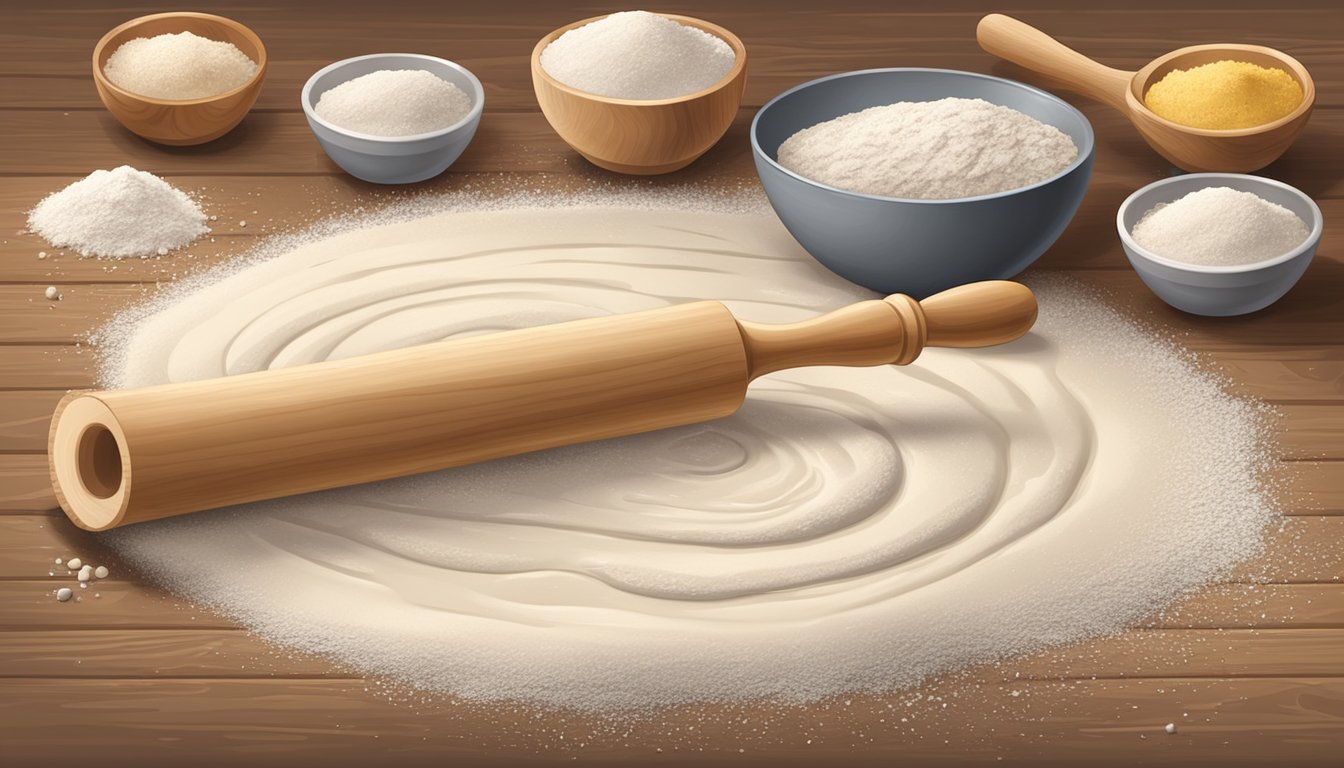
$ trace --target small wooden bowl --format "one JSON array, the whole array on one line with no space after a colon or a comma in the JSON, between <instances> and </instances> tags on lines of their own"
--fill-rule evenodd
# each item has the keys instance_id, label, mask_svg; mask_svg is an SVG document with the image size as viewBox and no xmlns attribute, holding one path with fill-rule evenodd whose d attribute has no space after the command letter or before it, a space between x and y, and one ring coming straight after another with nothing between
<instances>
[{"instance_id":1,"label":"small wooden bowl","mask_svg":"<svg viewBox=\"0 0 1344 768\"><path fill-rule=\"evenodd\" d=\"M138 17L111 29L95 46L92 57L93 77L100 97L106 107L127 129L148 140L167 145L196 145L216 139L233 129L246 115L259 95L267 66L266 50L259 37L249 28L233 20L211 14L192 12L169 12ZM123 43L136 38L186 31L213 40L231 43L256 62L257 70L248 82L230 91L206 98L189 100L172 100L149 97L124 90L110 82L104 73L107 60Z\"/></svg>"},{"instance_id":2,"label":"small wooden bowl","mask_svg":"<svg viewBox=\"0 0 1344 768\"><path fill-rule=\"evenodd\" d=\"M563 33L606 17L598 16L571 23L548 34L535 46L531 61L533 85L541 110L560 138L595 165L615 172L638 175L657 175L679 170L696 160L721 138L736 117L746 84L746 48L740 39L724 28L702 20L674 14L658 14L720 38L733 49L735 64L724 78L703 91L673 98L654 100L632 100L602 96L575 89L555 79L542 68L540 58L546 47Z\"/></svg>"},{"instance_id":3,"label":"small wooden bowl","mask_svg":"<svg viewBox=\"0 0 1344 768\"><path fill-rule=\"evenodd\" d=\"M1159 57L1138 71L1129 82L1126 96L1132 123L1148 143L1173 164L1193 172L1248 172L1264 167L1280 157L1290 146L1311 115L1316 95L1314 82L1306 68L1296 59L1280 51L1263 46L1240 44L1208 44L1181 48ZM1162 118L1147 108L1144 99L1149 88L1173 70L1190 68L1230 59L1283 70L1297 81L1303 92L1302 102L1288 115L1269 123L1241 129L1217 130L1191 127Z\"/></svg>"}]
</instances>

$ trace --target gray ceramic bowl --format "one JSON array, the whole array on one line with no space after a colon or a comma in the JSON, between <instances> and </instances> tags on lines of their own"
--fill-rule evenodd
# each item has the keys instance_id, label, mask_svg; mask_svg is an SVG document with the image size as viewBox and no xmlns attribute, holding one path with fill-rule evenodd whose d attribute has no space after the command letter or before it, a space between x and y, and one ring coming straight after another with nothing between
<instances>
[{"instance_id":1,"label":"gray ceramic bowl","mask_svg":"<svg viewBox=\"0 0 1344 768\"><path fill-rule=\"evenodd\" d=\"M962 283L1011 277L1039 258L1064 230L1085 195L1093 164L1095 138L1087 119L1069 104L1045 92L1017 82L973 73L936 69L897 68L849 72L808 82L778 95L757 112L751 128L752 149L758 173L771 204L789 231L817 260L841 276L876 291L923 297ZM995 194L948 200L924 200L881 197L837 189L786 170L776 162L778 147L797 131L845 114L898 101L930 101L948 97L976 98L1018 110L1069 135L1080 150L1077 160L1058 174L1034 185Z\"/></svg>"},{"instance_id":2,"label":"gray ceramic bowl","mask_svg":"<svg viewBox=\"0 0 1344 768\"><path fill-rule=\"evenodd\" d=\"M1318 246L1323 230L1323 217L1317 204L1303 192L1275 180L1249 175L1225 173L1196 173L1164 179L1141 188L1124 201L1117 214L1117 226L1124 250L1132 266L1151 290L1171 306L1190 313L1209 316L1228 316L1245 314L1265 308L1279 299L1295 284L1307 268ZM1309 231L1307 239L1295 249L1279 256L1250 264L1230 266L1200 266L1173 261L1143 248L1134 242L1131 232L1139 220L1157 205L1172 202L1194 191L1215 185L1253 193L1269 201L1287 208L1303 220Z\"/></svg>"},{"instance_id":3,"label":"gray ceramic bowl","mask_svg":"<svg viewBox=\"0 0 1344 768\"><path fill-rule=\"evenodd\" d=\"M301 104L311 129L326 154L345 171L363 180L383 184L405 184L429 179L443 172L460 156L472 139L480 122L484 101L484 93L481 83L470 71L451 61L420 54L390 53L358 56L333 63L315 73L304 85L301 95ZM472 109L462 121L439 131L402 137L373 136L343 129L317 116L314 108L323 93L340 84L360 76L384 69L420 69L429 71L461 88L471 99Z\"/></svg>"}]
</instances>

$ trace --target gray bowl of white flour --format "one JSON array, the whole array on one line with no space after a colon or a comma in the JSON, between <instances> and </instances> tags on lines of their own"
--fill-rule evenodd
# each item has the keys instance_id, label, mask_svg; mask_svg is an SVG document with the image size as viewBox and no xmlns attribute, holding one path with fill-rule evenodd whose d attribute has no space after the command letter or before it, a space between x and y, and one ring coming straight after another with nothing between
<instances>
[{"instance_id":1,"label":"gray bowl of white flour","mask_svg":"<svg viewBox=\"0 0 1344 768\"><path fill-rule=\"evenodd\" d=\"M923 297L965 282L1013 277L1039 258L1065 229L1083 199L1093 166L1094 136L1086 117L1061 99L1021 83L985 75L949 70L902 68L851 72L810 81L775 97L757 113L750 132L756 167L770 202L792 235L820 262L843 277L877 291Z\"/></svg>"},{"instance_id":2,"label":"gray bowl of white flour","mask_svg":"<svg viewBox=\"0 0 1344 768\"><path fill-rule=\"evenodd\" d=\"M363 180L383 184L407 184L425 180L443 173L464 151L476 133L483 110L484 92L479 80L463 66L437 57L417 54L391 53L360 56L336 62L316 72L302 89L301 102L310 127L325 153L346 172Z\"/></svg>"}]
</instances>

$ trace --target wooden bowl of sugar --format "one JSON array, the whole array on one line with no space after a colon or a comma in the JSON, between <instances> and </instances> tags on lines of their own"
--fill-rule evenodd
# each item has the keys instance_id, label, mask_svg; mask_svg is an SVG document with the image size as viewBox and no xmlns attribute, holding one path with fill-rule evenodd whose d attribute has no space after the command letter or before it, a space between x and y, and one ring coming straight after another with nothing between
<instances>
[{"instance_id":1,"label":"wooden bowl of sugar","mask_svg":"<svg viewBox=\"0 0 1344 768\"><path fill-rule=\"evenodd\" d=\"M746 79L746 50L740 38L720 26L692 17L636 11L584 19L557 29L540 40L532 53L531 66L534 89L542 112L563 141L597 166L620 173L640 175L664 174L681 169L700 157L721 138L738 114ZM673 61L659 61L651 54L668 54ZM641 49L647 54L624 57Z\"/></svg>"},{"instance_id":2,"label":"wooden bowl of sugar","mask_svg":"<svg viewBox=\"0 0 1344 768\"><path fill-rule=\"evenodd\" d=\"M246 115L259 96L267 65L266 50L259 37L248 27L225 17L195 12L169 12L137 17L110 30L95 46L92 58L93 77L100 97L107 109L129 130L150 141L170 145L194 145L214 140L232 130Z\"/></svg>"}]
</instances>

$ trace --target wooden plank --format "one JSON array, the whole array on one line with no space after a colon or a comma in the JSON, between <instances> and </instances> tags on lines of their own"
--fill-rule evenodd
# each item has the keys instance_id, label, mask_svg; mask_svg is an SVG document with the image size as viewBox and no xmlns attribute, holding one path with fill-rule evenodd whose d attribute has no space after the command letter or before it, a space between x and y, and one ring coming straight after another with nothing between
<instances>
[{"instance_id":1,"label":"wooden plank","mask_svg":"<svg viewBox=\"0 0 1344 768\"><path fill-rule=\"evenodd\" d=\"M48 430L53 409L64 393L51 390L18 390L6 391L0 390L0 452L20 452L45 453Z\"/></svg>"},{"instance_id":2,"label":"wooden plank","mask_svg":"<svg viewBox=\"0 0 1344 768\"><path fill-rule=\"evenodd\" d=\"M136 754L137 765L224 764L236 761L334 766L367 765L367 750L396 755L399 763L412 765L470 760L475 766L573 763L630 764L781 765L890 765L893 758L914 765L964 765L970 760L1037 766L1048 756L1087 754L1089 766L1152 763L1223 766L1268 758L1278 764L1317 765L1337 740L1344 717L1344 682L1337 678L1038 681L967 685L957 695L917 701L907 694L855 696L818 707L700 705L617 723L575 713L484 706L424 697L413 700L413 708L387 705L388 692L358 680L149 680L13 679L0 681L0 737L14 761L26 766L98 761L110 754ZM1178 720L1179 734L1167 737L1162 725Z\"/></svg>"},{"instance_id":3,"label":"wooden plank","mask_svg":"<svg viewBox=\"0 0 1344 768\"><path fill-rule=\"evenodd\" d=\"M42 585L39 591L60 586L78 587L70 583L75 577L67 567L53 562L58 558L67 562L74 556L93 566L103 565L109 567L109 576L93 583L102 586L116 583L137 581L137 576L129 565L103 545L97 535L75 527L58 512L0 515L0 579L23 580Z\"/></svg>"},{"instance_id":4,"label":"wooden plank","mask_svg":"<svg viewBox=\"0 0 1344 768\"><path fill-rule=\"evenodd\" d=\"M193 606L156 587L120 579L110 579L85 589L77 588L68 577L44 577L36 580L0 580L0 633L11 631L64 631L74 629L100 630L113 628L133 630L162 629L236 629L236 624L207 610ZM62 585L76 590L76 599L63 603L56 601L53 593ZM119 576L129 572L124 566L113 571ZM79 547L71 550L87 552L93 548Z\"/></svg>"},{"instance_id":5,"label":"wooden plank","mask_svg":"<svg viewBox=\"0 0 1344 768\"><path fill-rule=\"evenodd\" d=\"M1155 629L1297 628L1344 628L1344 585L1333 583L1320 584L1220 584L1203 589L1163 611L1156 617L1142 626Z\"/></svg>"},{"instance_id":6,"label":"wooden plank","mask_svg":"<svg viewBox=\"0 0 1344 768\"><path fill-rule=\"evenodd\" d=\"M1265 547L1261 553L1235 568L1226 581L1255 584L1292 584L1315 583L1335 585L1344 583L1344 516L1297 516L1284 518L1267 536Z\"/></svg>"},{"instance_id":7,"label":"wooden plank","mask_svg":"<svg viewBox=\"0 0 1344 768\"><path fill-rule=\"evenodd\" d=\"M40 511L53 509L57 507L48 472L46 456L42 454L0 454L0 507L12 510L26 511Z\"/></svg>"},{"instance_id":8,"label":"wooden plank","mask_svg":"<svg viewBox=\"0 0 1344 768\"><path fill-rule=\"evenodd\" d=\"M38 344L73 343L87 337L88 332L110 319L120 310L152 295L155 286L146 284L60 285L60 299L55 301L45 299L42 285L0 285L0 341Z\"/></svg>"},{"instance_id":9,"label":"wooden plank","mask_svg":"<svg viewBox=\"0 0 1344 768\"><path fill-rule=\"evenodd\" d=\"M1344 630L1333 628L1311 629L1221 629L1155 630L1095 639L998 664L988 673L990 682L1010 682L1015 679L1047 680L1169 678L1194 677L1215 678L1344 676ZM1344 586L1334 596L1334 602L1344 603ZM983 673L972 675L981 680Z\"/></svg>"},{"instance_id":10,"label":"wooden plank","mask_svg":"<svg viewBox=\"0 0 1344 768\"><path fill-rule=\"evenodd\" d=\"M91 347L66 344L46 345L0 345L0 390L30 389L46 389L63 391L92 387L94 382L95 359Z\"/></svg>"},{"instance_id":11,"label":"wooden plank","mask_svg":"<svg viewBox=\"0 0 1344 768\"><path fill-rule=\"evenodd\" d=\"M327 660L279 648L255 636L235 629L108 629L65 631L22 630L0 632L0 678L227 678L348 677Z\"/></svg>"}]
</instances>

